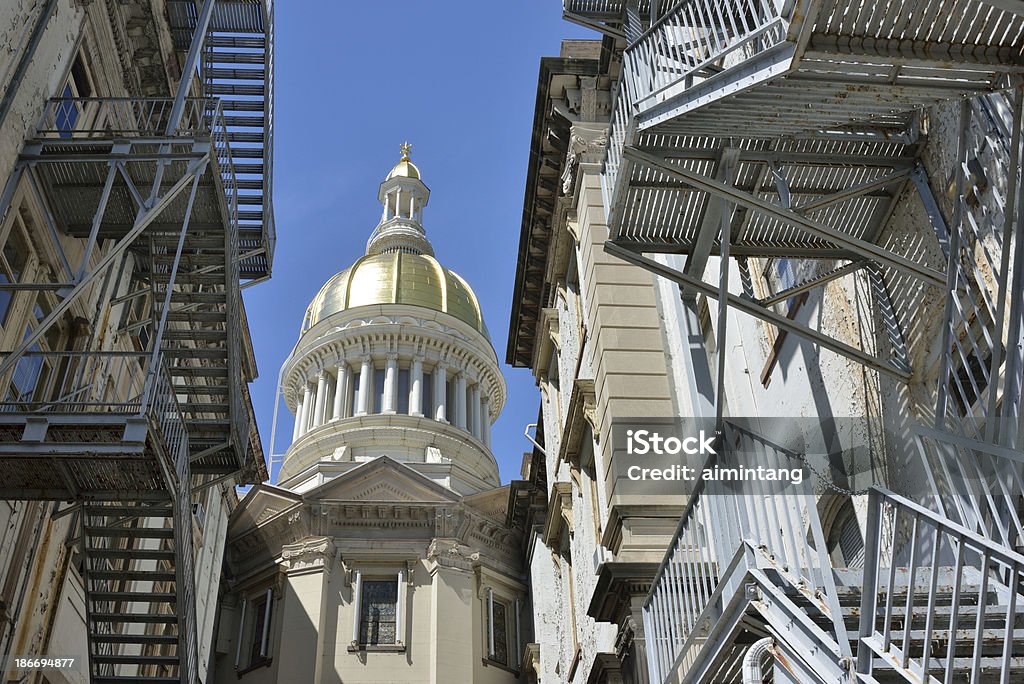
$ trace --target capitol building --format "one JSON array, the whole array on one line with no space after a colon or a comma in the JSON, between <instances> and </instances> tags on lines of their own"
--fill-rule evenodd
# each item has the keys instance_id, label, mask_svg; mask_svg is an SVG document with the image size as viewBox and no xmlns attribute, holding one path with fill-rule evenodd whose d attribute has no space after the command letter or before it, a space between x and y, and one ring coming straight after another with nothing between
<instances>
[{"instance_id":1,"label":"capitol building","mask_svg":"<svg viewBox=\"0 0 1024 684\"><path fill-rule=\"evenodd\" d=\"M437 260L422 221L430 192L404 144L402 157L380 185L381 219L367 241L366 254L325 283L307 309L297 343L283 369L282 392L295 419L293 434L276 485L256 485L240 503L228 532L227 564L230 589L220 619L235 621L218 629L234 657L221 659L217 682L239 676L243 682L350 681L457 682L515 682L526 631L527 587L521 583L520 535L506 524L507 487L501 487L489 430L503 407L506 389L476 295L467 281Z\"/></svg>"}]
</instances>

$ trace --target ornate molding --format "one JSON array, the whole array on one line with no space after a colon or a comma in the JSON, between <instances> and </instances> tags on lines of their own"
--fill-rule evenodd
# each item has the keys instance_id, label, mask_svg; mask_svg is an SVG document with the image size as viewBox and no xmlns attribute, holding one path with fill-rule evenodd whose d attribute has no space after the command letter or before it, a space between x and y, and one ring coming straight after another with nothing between
<instances>
[{"instance_id":1,"label":"ornate molding","mask_svg":"<svg viewBox=\"0 0 1024 684\"><path fill-rule=\"evenodd\" d=\"M480 552L474 552L472 548L456 539L446 538L436 538L431 541L427 551L427 560L433 562L437 566L470 572L480 561Z\"/></svg>"},{"instance_id":2,"label":"ornate molding","mask_svg":"<svg viewBox=\"0 0 1024 684\"><path fill-rule=\"evenodd\" d=\"M322 568L327 573L330 569L330 561L335 554L335 547L331 538L326 537L303 540L293 544L283 545L281 556L290 573L301 571L309 571Z\"/></svg>"},{"instance_id":3,"label":"ornate molding","mask_svg":"<svg viewBox=\"0 0 1024 684\"><path fill-rule=\"evenodd\" d=\"M572 126L566 160L561 178L561 190L564 195L569 196L576 194L576 172L580 163L600 163L608 142L608 135L607 126L602 124L595 124L577 123Z\"/></svg>"}]
</instances>

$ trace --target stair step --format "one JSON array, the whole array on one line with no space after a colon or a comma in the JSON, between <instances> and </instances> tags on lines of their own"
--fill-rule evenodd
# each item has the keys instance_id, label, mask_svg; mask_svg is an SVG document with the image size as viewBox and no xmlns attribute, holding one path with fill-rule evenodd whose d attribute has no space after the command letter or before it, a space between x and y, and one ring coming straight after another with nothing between
<instances>
[{"instance_id":1,"label":"stair step","mask_svg":"<svg viewBox=\"0 0 1024 684\"><path fill-rule=\"evenodd\" d=\"M207 86L208 92L212 95L232 95L255 96L264 97L265 91L263 84L255 85L227 84L222 83L213 83Z\"/></svg>"},{"instance_id":2,"label":"stair step","mask_svg":"<svg viewBox=\"0 0 1024 684\"><path fill-rule=\"evenodd\" d=\"M263 49L265 46L265 40L261 37L211 36L207 37L205 43L207 47L216 48L234 48ZM218 55L224 53L214 52L211 54Z\"/></svg>"},{"instance_id":3,"label":"stair step","mask_svg":"<svg viewBox=\"0 0 1024 684\"><path fill-rule=\"evenodd\" d=\"M261 65L265 63L265 57L262 53L248 52L238 52L212 51L208 53L211 62L218 64L259 64ZM211 39L207 37L207 45Z\"/></svg>"},{"instance_id":4,"label":"stair step","mask_svg":"<svg viewBox=\"0 0 1024 684\"><path fill-rule=\"evenodd\" d=\"M143 592L121 591L93 591L89 593L89 598L98 601L125 601L151 603L177 603L177 593Z\"/></svg>"},{"instance_id":5,"label":"stair step","mask_svg":"<svg viewBox=\"0 0 1024 684\"><path fill-rule=\"evenodd\" d=\"M263 165L262 164L234 164L235 173L257 175L263 173Z\"/></svg>"},{"instance_id":6,"label":"stair step","mask_svg":"<svg viewBox=\"0 0 1024 684\"><path fill-rule=\"evenodd\" d=\"M222 341L227 337L227 330L191 329L186 329L182 330L174 329L165 329L164 334L164 340L190 340L211 342Z\"/></svg>"},{"instance_id":7,"label":"stair step","mask_svg":"<svg viewBox=\"0 0 1024 684\"><path fill-rule=\"evenodd\" d=\"M87 531L90 536L104 537L120 537L139 538L162 539L174 539L174 530L166 528L138 528L116 527L86 527Z\"/></svg>"},{"instance_id":8,"label":"stair step","mask_svg":"<svg viewBox=\"0 0 1024 684\"><path fill-rule=\"evenodd\" d=\"M89 570L89 579L136 581L171 582L176 582L176 575L174 572L150 570Z\"/></svg>"},{"instance_id":9,"label":"stair step","mask_svg":"<svg viewBox=\"0 0 1024 684\"><path fill-rule=\"evenodd\" d=\"M90 556L105 558L135 559L144 560L164 560L173 561L175 556L175 552L171 550L143 549L113 549L90 547L86 547L86 554Z\"/></svg>"},{"instance_id":10,"label":"stair step","mask_svg":"<svg viewBox=\"0 0 1024 684\"><path fill-rule=\"evenodd\" d=\"M181 680L179 677L163 676L101 676L93 675L90 681L93 684L145 684L149 683L158 684L180 684Z\"/></svg>"},{"instance_id":11,"label":"stair step","mask_svg":"<svg viewBox=\"0 0 1024 684\"><path fill-rule=\"evenodd\" d=\"M210 67L205 70L206 78L230 80L254 80L261 81L265 79L265 70L262 68L236 68Z\"/></svg>"},{"instance_id":12,"label":"stair step","mask_svg":"<svg viewBox=\"0 0 1024 684\"><path fill-rule=\"evenodd\" d=\"M222 367L210 367L206 366L200 367L184 366L177 365L173 366L168 366L168 372L172 375L176 375L194 377L226 377L227 373L227 369Z\"/></svg>"},{"instance_id":13,"label":"stair step","mask_svg":"<svg viewBox=\"0 0 1024 684\"><path fill-rule=\"evenodd\" d=\"M221 323L226 322L227 316L225 312L195 311L187 311L183 312L168 312L167 317L168 321L176 322Z\"/></svg>"},{"instance_id":14,"label":"stair step","mask_svg":"<svg viewBox=\"0 0 1024 684\"><path fill-rule=\"evenodd\" d=\"M263 144L264 141L263 132L235 131L230 131L228 134L228 139L229 143L252 143Z\"/></svg>"},{"instance_id":15,"label":"stair step","mask_svg":"<svg viewBox=\"0 0 1024 684\"><path fill-rule=\"evenodd\" d=\"M178 636L161 634L157 635L153 634L92 634L91 639L96 642L119 644L171 645L178 644Z\"/></svg>"},{"instance_id":16,"label":"stair step","mask_svg":"<svg viewBox=\"0 0 1024 684\"><path fill-rule=\"evenodd\" d=\"M91 613L91 620L95 622L106 623L134 623L157 624L177 624L178 620L177 616L173 614L141 613L94 613Z\"/></svg>"},{"instance_id":17,"label":"stair step","mask_svg":"<svg viewBox=\"0 0 1024 684\"><path fill-rule=\"evenodd\" d=\"M174 665L178 664L179 660L177 655L140 655L120 654L106 655L94 654L92 657L93 662L103 664L129 664L152 665Z\"/></svg>"},{"instance_id":18,"label":"stair step","mask_svg":"<svg viewBox=\"0 0 1024 684\"><path fill-rule=\"evenodd\" d=\"M132 516L143 517L169 517L173 516L173 509L165 506L139 506L115 505L113 506L87 506L83 509L88 515L99 516L117 514L115 515L126 517Z\"/></svg>"}]
</instances>

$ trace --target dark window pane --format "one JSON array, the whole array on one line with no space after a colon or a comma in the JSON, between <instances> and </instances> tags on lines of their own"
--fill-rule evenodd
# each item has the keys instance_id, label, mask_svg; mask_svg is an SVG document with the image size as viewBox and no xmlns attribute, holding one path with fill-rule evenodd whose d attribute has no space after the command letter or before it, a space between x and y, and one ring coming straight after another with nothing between
<instances>
[{"instance_id":1,"label":"dark window pane","mask_svg":"<svg viewBox=\"0 0 1024 684\"><path fill-rule=\"evenodd\" d=\"M254 604L254 620L250 653L250 662L253 662L260 658L260 652L262 644L262 637L264 629L264 622L266 614L266 600L265 598Z\"/></svg>"},{"instance_id":2,"label":"dark window pane","mask_svg":"<svg viewBox=\"0 0 1024 684\"><path fill-rule=\"evenodd\" d=\"M384 392L386 376L386 369L375 369L373 374L374 382L373 404L369 413L379 413L383 410L384 404Z\"/></svg>"},{"instance_id":3,"label":"dark window pane","mask_svg":"<svg viewBox=\"0 0 1024 684\"><path fill-rule=\"evenodd\" d=\"M401 414L409 414L410 371L407 369L401 369L399 372L398 385L397 412Z\"/></svg>"},{"instance_id":4,"label":"dark window pane","mask_svg":"<svg viewBox=\"0 0 1024 684\"><path fill-rule=\"evenodd\" d=\"M425 417L433 417L434 413L433 398L434 400L433 389L433 373L424 373L423 378L421 395L422 397L422 411Z\"/></svg>"},{"instance_id":5,"label":"dark window pane","mask_svg":"<svg viewBox=\"0 0 1024 684\"><path fill-rule=\"evenodd\" d=\"M363 645L396 644L397 584L397 579L389 580L364 580L362 584L359 641Z\"/></svg>"},{"instance_id":6,"label":"dark window pane","mask_svg":"<svg viewBox=\"0 0 1024 684\"><path fill-rule=\"evenodd\" d=\"M505 605L498 601L493 601L493 628L494 652L492 659L497 662L506 665L508 664L507 622L506 609Z\"/></svg>"}]
</instances>

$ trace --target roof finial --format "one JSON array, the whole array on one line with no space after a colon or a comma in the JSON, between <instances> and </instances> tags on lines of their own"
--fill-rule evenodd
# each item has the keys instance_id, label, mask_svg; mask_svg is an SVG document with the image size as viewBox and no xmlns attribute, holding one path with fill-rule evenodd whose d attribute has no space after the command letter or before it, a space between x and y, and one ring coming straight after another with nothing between
<instances>
[{"instance_id":1,"label":"roof finial","mask_svg":"<svg viewBox=\"0 0 1024 684\"><path fill-rule=\"evenodd\" d=\"M406 162L410 161L409 154L411 152L412 146L407 140L400 145L400 149L402 154L400 161L404 161Z\"/></svg>"}]
</instances>

